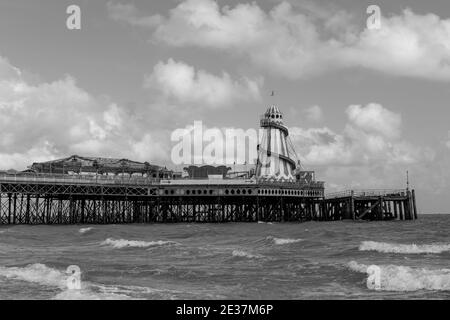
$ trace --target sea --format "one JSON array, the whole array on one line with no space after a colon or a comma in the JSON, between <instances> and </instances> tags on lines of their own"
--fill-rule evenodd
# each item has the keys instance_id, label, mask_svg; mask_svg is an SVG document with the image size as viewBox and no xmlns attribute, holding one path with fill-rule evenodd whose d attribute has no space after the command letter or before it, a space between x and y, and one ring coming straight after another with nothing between
<instances>
[{"instance_id":1,"label":"sea","mask_svg":"<svg viewBox=\"0 0 450 320\"><path fill-rule=\"evenodd\" d=\"M0 226L0 299L277 299L450 299L450 215L423 215L415 221L363 222L346 221L293 223L151 224L108 225ZM378 281L376 286L370 281L372 267L378 270Z\"/></svg>"}]
</instances>

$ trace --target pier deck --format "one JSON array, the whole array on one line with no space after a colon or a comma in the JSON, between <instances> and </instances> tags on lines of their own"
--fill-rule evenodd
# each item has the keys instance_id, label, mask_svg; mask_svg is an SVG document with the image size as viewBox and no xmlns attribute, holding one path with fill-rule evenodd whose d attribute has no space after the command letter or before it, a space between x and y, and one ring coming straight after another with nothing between
<instances>
[{"instance_id":1,"label":"pier deck","mask_svg":"<svg viewBox=\"0 0 450 320\"><path fill-rule=\"evenodd\" d=\"M418 217L415 196L415 190L349 190L342 192L328 194L323 201L325 206L324 210L329 219L336 219L371 220L414 220Z\"/></svg>"},{"instance_id":2,"label":"pier deck","mask_svg":"<svg viewBox=\"0 0 450 320\"><path fill-rule=\"evenodd\" d=\"M232 179L216 180L164 180L135 177L29 174L0 174L0 224L86 224L184 222L245 222L268 221L330 221L346 219L361 220L412 220L417 218L414 190L381 190L349 191L325 196L323 192L323 182L297 183L274 183Z\"/></svg>"}]
</instances>

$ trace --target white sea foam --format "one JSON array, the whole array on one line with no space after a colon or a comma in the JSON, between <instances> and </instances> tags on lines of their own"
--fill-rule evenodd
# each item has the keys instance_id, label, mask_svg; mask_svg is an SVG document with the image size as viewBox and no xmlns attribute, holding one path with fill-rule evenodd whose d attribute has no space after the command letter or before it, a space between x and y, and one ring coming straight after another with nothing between
<instances>
[{"instance_id":1,"label":"white sea foam","mask_svg":"<svg viewBox=\"0 0 450 320\"><path fill-rule=\"evenodd\" d=\"M53 297L53 300L128 300L133 298L124 292L118 288L114 286L103 286L90 284L90 285L86 287L79 290L65 290L59 293ZM126 293L131 293L130 291Z\"/></svg>"},{"instance_id":2,"label":"white sea foam","mask_svg":"<svg viewBox=\"0 0 450 320\"><path fill-rule=\"evenodd\" d=\"M162 290L160 289L145 287L130 285L105 285L83 281L81 290L65 290L56 295L53 299L60 300L120 300L139 299L136 297L149 294L154 295L157 297L162 297L166 299L173 299L175 291Z\"/></svg>"},{"instance_id":3,"label":"white sea foam","mask_svg":"<svg viewBox=\"0 0 450 320\"><path fill-rule=\"evenodd\" d=\"M63 271L49 267L44 264L36 263L21 267L6 267L0 266L0 277L4 277L8 279L23 281L61 289L62 291L56 295L53 299L70 300L96 300L105 299L109 300L118 299L130 299L132 293L150 293L157 290L144 287L126 286L114 286L95 284L85 281L81 281L81 289L67 289L67 279L68 275Z\"/></svg>"},{"instance_id":4,"label":"white sea foam","mask_svg":"<svg viewBox=\"0 0 450 320\"><path fill-rule=\"evenodd\" d=\"M267 238L271 240L275 243L273 244L279 245L290 244L299 242L303 241L303 239L299 239L281 238L269 237Z\"/></svg>"},{"instance_id":5,"label":"white sea foam","mask_svg":"<svg viewBox=\"0 0 450 320\"><path fill-rule=\"evenodd\" d=\"M93 284L91 287L97 291L99 291L101 295L106 297L111 296L114 298L123 297L128 298L138 296L146 295L148 294L155 295L158 297L163 297L166 299L173 299L174 297L173 293L177 293L176 291L145 287L130 285L103 285Z\"/></svg>"},{"instance_id":6,"label":"white sea foam","mask_svg":"<svg viewBox=\"0 0 450 320\"><path fill-rule=\"evenodd\" d=\"M376 267L380 268L380 290L387 291L412 291L425 290L450 291L450 269L438 269L416 268L406 266L388 265L379 265ZM369 265L362 264L352 261L347 265L351 270L362 273L368 273Z\"/></svg>"},{"instance_id":7,"label":"white sea foam","mask_svg":"<svg viewBox=\"0 0 450 320\"><path fill-rule=\"evenodd\" d=\"M75 290L65 290L57 294L53 299L56 300L126 300L131 299L131 297L123 294L111 292L94 292L92 289L88 288L87 289Z\"/></svg>"},{"instance_id":8,"label":"white sea foam","mask_svg":"<svg viewBox=\"0 0 450 320\"><path fill-rule=\"evenodd\" d=\"M83 234L92 230L94 228L90 227L85 227L87 228L81 228L79 229L79 233Z\"/></svg>"},{"instance_id":9,"label":"white sea foam","mask_svg":"<svg viewBox=\"0 0 450 320\"><path fill-rule=\"evenodd\" d=\"M48 267L44 264L37 263L35 264L31 264L24 267L6 267L0 266L0 276L12 279L30 282L48 286L57 287L66 287L66 282L67 276L62 272L56 269Z\"/></svg>"},{"instance_id":10,"label":"white sea foam","mask_svg":"<svg viewBox=\"0 0 450 320\"><path fill-rule=\"evenodd\" d=\"M130 285L105 285L83 281L81 290L65 290L56 295L53 299L62 300L117 300L140 299L144 295L153 295L158 298L161 297L165 299L174 299L174 293L178 293L176 291L145 287Z\"/></svg>"},{"instance_id":11,"label":"white sea foam","mask_svg":"<svg viewBox=\"0 0 450 320\"><path fill-rule=\"evenodd\" d=\"M242 257L251 259L256 258L262 258L263 256L257 254L253 254L245 251L243 250L237 249L232 251L232 255L236 257Z\"/></svg>"},{"instance_id":12,"label":"white sea foam","mask_svg":"<svg viewBox=\"0 0 450 320\"><path fill-rule=\"evenodd\" d=\"M160 240L156 241L148 241L150 242L144 241L133 240L119 239L115 239L109 238L102 242L101 241L101 245L107 245L120 249L120 248L133 247L144 248L156 246L169 245L177 244L176 242L170 241L164 241Z\"/></svg>"},{"instance_id":13,"label":"white sea foam","mask_svg":"<svg viewBox=\"0 0 450 320\"><path fill-rule=\"evenodd\" d=\"M364 241L360 244L359 249L361 251L374 251L386 253L414 254L433 253L439 253L446 252L450 251L450 244L424 244L420 245L414 244L401 244L389 243L370 241Z\"/></svg>"}]
</instances>

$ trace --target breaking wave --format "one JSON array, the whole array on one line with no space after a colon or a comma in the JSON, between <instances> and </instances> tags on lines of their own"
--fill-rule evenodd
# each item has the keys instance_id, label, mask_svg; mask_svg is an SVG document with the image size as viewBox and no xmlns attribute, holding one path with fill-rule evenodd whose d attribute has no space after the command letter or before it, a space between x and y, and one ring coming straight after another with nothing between
<instances>
[{"instance_id":1,"label":"breaking wave","mask_svg":"<svg viewBox=\"0 0 450 320\"><path fill-rule=\"evenodd\" d=\"M269 235L268 239L272 241L275 245L279 245L290 244L300 242L304 240L302 239L296 239L282 238L270 237Z\"/></svg>"},{"instance_id":2,"label":"breaking wave","mask_svg":"<svg viewBox=\"0 0 450 320\"><path fill-rule=\"evenodd\" d=\"M37 263L35 264L31 264L24 267L0 267L0 277L5 277L9 279L14 279L48 286L57 287L61 288L66 287L66 282L67 276L62 272L56 269L48 267L44 264Z\"/></svg>"},{"instance_id":3,"label":"breaking wave","mask_svg":"<svg viewBox=\"0 0 450 320\"><path fill-rule=\"evenodd\" d=\"M238 250L232 250L232 255L235 257L240 257L252 259L257 258L262 258L263 256L256 254L252 254L248 252L241 250L236 249Z\"/></svg>"},{"instance_id":4,"label":"breaking wave","mask_svg":"<svg viewBox=\"0 0 450 320\"><path fill-rule=\"evenodd\" d=\"M375 267L380 268L380 290L385 291L412 291L425 290L450 291L450 269L438 269L416 268L406 266L388 265L379 265ZM369 265L360 264L352 260L348 265L349 269L356 272L364 273L368 273Z\"/></svg>"},{"instance_id":5,"label":"breaking wave","mask_svg":"<svg viewBox=\"0 0 450 320\"><path fill-rule=\"evenodd\" d=\"M62 290L52 299L65 300L104 300L131 299L135 294L142 293L152 293L160 291L146 287L126 286L115 286L95 284L85 281L81 281L81 289L77 290L71 289L67 289L67 279L68 275L63 271L49 267L44 264L36 263L21 267L6 267L0 266L0 277L4 277L8 279L23 281L56 288Z\"/></svg>"},{"instance_id":6,"label":"breaking wave","mask_svg":"<svg viewBox=\"0 0 450 320\"><path fill-rule=\"evenodd\" d=\"M153 294L161 291L145 287L131 286L126 286L102 285L98 284L88 283L89 284L80 290L67 290L63 291L56 295L53 299L58 300L126 300L133 299L138 294Z\"/></svg>"},{"instance_id":7,"label":"breaking wave","mask_svg":"<svg viewBox=\"0 0 450 320\"><path fill-rule=\"evenodd\" d=\"M88 228L81 228L79 229L79 233L83 234L92 230L94 228L90 227L86 227Z\"/></svg>"},{"instance_id":8,"label":"breaking wave","mask_svg":"<svg viewBox=\"0 0 450 320\"><path fill-rule=\"evenodd\" d=\"M133 247L144 248L156 246L169 245L178 244L178 243L171 241L161 241L163 240L155 241L148 241L150 242L144 241L132 240L107 238L105 241L101 242L101 245L107 245L120 249L120 248Z\"/></svg>"},{"instance_id":9,"label":"breaking wave","mask_svg":"<svg viewBox=\"0 0 450 320\"><path fill-rule=\"evenodd\" d=\"M425 245L407 244L401 244L389 243L370 241L364 241L360 244L359 249L361 251L374 251L386 253L414 254L433 253L440 253L450 251L450 244L429 244Z\"/></svg>"}]
</instances>

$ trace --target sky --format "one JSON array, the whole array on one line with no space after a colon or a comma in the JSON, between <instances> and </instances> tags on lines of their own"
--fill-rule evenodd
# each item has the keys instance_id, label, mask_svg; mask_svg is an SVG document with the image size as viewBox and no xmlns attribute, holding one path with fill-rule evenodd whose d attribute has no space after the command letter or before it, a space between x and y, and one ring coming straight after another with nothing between
<instances>
[{"instance_id":1,"label":"sky","mask_svg":"<svg viewBox=\"0 0 450 320\"><path fill-rule=\"evenodd\" d=\"M424 213L449 213L450 175L450 89L450 5L449 1L389 0L256 1L194 0L110 1L0 0L0 169L24 169L33 162L65 157L73 154L122 158L144 161L176 168L171 161L172 131L189 127L198 120L207 128L257 128L260 115L273 103L280 108L303 166L316 172L317 179L325 181L328 192L354 188L404 188L408 169L412 187L416 188L419 210ZM68 5L79 5L81 12L81 30L69 30L66 25ZM381 11L380 29L367 28L367 6L377 4Z\"/></svg>"}]
</instances>

